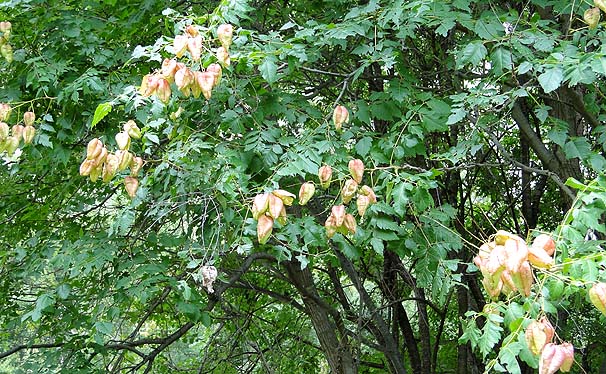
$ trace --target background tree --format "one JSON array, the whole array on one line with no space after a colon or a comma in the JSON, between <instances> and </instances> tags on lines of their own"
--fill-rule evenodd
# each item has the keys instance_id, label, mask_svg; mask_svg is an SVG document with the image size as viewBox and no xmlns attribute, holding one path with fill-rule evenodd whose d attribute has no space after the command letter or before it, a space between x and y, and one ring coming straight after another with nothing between
<instances>
[{"instance_id":1,"label":"background tree","mask_svg":"<svg viewBox=\"0 0 606 374\"><path fill-rule=\"evenodd\" d=\"M576 352L573 372L597 372L604 361L603 315L590 304L587 289L606 277L601 243L606 193L603 112L604 70L603 25L583 16L593 4L558 1L298 1L68 1L0 1L0 21L11 21L10 31L2 30L4 61L0 61L0 100L13 109L4 121L11 127L22 122L24 112L34 111L36 136L11 156L4 150L0 177L0 259L2 263L0 294L0 368L7 372L234 372L433 373L532 372L540 360L525 343L524 328L546 314L554 325L558 341L572 341ZM531 295L488 298L472 258L498 228L532 239L540 232L551 232L557 243L554 268L536 271ZM145 160L139 175L124 169L106 183L79 176L90 140L98 138L111 154L124 147L115 136L133 119L142 132L131 136L129 151ZM345 210L356 219L356 233L337 233L329 240L324 223L342 201L353 158L362 161L365 170L358 184L368 186L378 198L362 216L356 207L356 197L370 192L356 189ZM285 208L286 222L276 216L268 239L257 239L258 222L251 209L256 196L282 189L296 195L304 181L315 183L315 194L305 206L298 199ZM195 73L220 63L222 77L208 89L172 72L170 87L155 88L166 59L174 59ZM229 66L220 54L219 25L234 25ZM332 119L335 106L345 106L350 118L337 131ZM318 171L323 165L333 168L331 185L321 189ZM123 188L138 177L133 199ZM218 279L209 286L209 266L218 269ZM187 50L177 58L179 37Z\"/></svg>"}]
</instances>

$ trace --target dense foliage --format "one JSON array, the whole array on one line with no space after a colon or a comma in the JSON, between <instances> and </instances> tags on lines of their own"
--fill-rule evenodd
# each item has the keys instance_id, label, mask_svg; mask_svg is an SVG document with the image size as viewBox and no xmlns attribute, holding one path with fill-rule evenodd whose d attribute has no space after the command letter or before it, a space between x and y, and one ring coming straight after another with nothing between
<instances>
[{"instance_id":1,"label":"dense foliage","mask_svg":"<svg viewBox=\"0 0 606 374\"><path fill-rule=\"evenodd\" d=\"M601 12L590 3L555 0L506 1L434 0L396 1L178 1L0 0L1 36L0 102L11 106L1 144L0 183L0 372L116 372L283 373L476 373L489 372L530 373L539 367L540 356L527 341L529 326L546 316L555 329L554 343L572 342L575 352L572 373L604 372L606 365L606 335L599 297L588 291L606 280L606 258L601 241L606 234L605 118L606 28L594 19ZM473 259L499 228L531 241L541 233L549 233L556 243L553 266L533 267L529 292L487 294L482 273ZM144 162L138 173L127 168L95 177L90 146L98 138L109 154L122 156L127 148ZM33 142L21 141L14 152L6 146L27 111L35 114ZM304 182L307 195L312 184L316 191L304 205L298 196ZM226 45L222 25L233 25L231 44ZM169 58L184 64L168 75ZM332 169L331 185L326 183L325 165ZM221 75L204 75L220 65ZM277 205L260 207L263 197Z\"/></svg>"}]
</instances>

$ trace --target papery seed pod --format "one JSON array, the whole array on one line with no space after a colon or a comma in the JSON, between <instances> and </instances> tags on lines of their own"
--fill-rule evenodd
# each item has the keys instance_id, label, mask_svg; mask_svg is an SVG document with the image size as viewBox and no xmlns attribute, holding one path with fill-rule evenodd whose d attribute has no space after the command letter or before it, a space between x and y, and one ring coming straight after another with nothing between
<instances>
[{"instance_id":1,"label":"papery seed pod","mask_svg":"<svg viewBox=\"0 0 606 374\"><path fill-rule=\"evenodd\" d=\"M123 131L127 132L130 138L139 139L140 139L142 135L140 129L134 120L128 120L123 126Z\"/></svg>"},{"instance_id":2,"label":"papery seed pod","mask_svg":"<svg viewBox=\"0 0 606 374\"><path fill-rule=\"evenodd\" d=\"M229 52L223 47L219 47L216 52L216 57L219 62L222 66L230 66L231 61L230 58Z\"/></svg>"},{"instance_id":3,"label":"papery seed pod","mask_svg":"<svg viewBox=\"0 0 606 374\"><path fill-rule=\"evenodd\" d=\"M23 139L25 144L29 144L32 142L36 132L36 129L32 126L25 126L23 133Z\"/></svg>"},{"instance_id":4,"label":"papery seed pod","mask_svg":"<svg viewBox=\"0 0 606 374\"><path fill-rule=\"evenodd\" d=\"M354 216L350 214L346 214L344 218L343 226L345 227L350 234L355 234L357 226L356 221Z\"/></svg>"},{"instance_id":5,"label":"papery seed pod","mask_svg":"<svg viewBox=\"0 0 606 374\"><path fill-rule=\"evenodd\" d=\"M364 169L364 165L362 161L358 159L354 159L349 161L348 166L350 173L353 178L357 183L361 183L363 177Z\"/></svg>"},{"instance_id":6,"label":"papery seed pod","mask_svg":"<svg viewBox=\"0 0 606 374\"><path fill-rule=\"evenodd\" d=\"M177 62L175 59L171 59L165 58L167 59L164 59L161 67L161 71L162 77L166 79L170 82L172 82L176 73L177 69Z\"/></svg>"},{"instance_id":7,"label":"papery seed pod","mask_svg":"<svg viewBox=\"0 0 606 374\"><path fill-rule=\"evenodd\" d=\"M159 79L158 80L158 86L156 92L157 95L160 100L161 101L166 104L170 100L171 94L171 89L168 81L162 78L161 78Z\"/></svg>"},{"instance_id":8,"label":"papery seed pod","mask_svg":"<svg viewBox=\"0 0 606 374\"><path fill-rule=\"evenodd\" d=\"M125 189L130 198L134 198L136 195L137 189L138 191L139 181L135 178L130 176L126 176L124 180Z\"/></svg>"},{"instance_id":9,"label":"papery seed pod","mask_svg":"<svg viewBox=\"0 0 606 374\"><path fill-rule=\"evenodd\" d=\"M318 173L320 184L322 188L327 189L329 186L331 182L332 176L332 169L329 165L325 165L321 167L320 166Z\"/></svg>"},{"instance_id":10,"label":"papery seed pod","mask_svg":"<svg viewBox=\"0 0 606 374\"><path fill-rule=\"evenodd\" d=\"M206 71L214 74L214 81L213 86L217 86L219 83L222 76L222 69L220 65L216 63L212 63L207 67Z\"/></svg>"},{"instance_id":11,"label":"papery seed pod","mask_svg":"<svg viewBox=\"0 0 606 374\"><path fill-rule=\"evenodd\" d=\"M123 132L120 132L115 135L115 139L119 149L122 150L128 150L130 146L131 141L130 137L127 132L121 131Z\"/></svg>"},{"instance_id":12,"label":"papery seed pod","mask_svg":"<svg viewBox=\"0 0 606 374\"><path fill-rule=\"evenodd\" d=\"M0 140L2 140L6 139L9 135L10 129L8 124L4 122L0 122Z\"/></svg>"},{"instance_id":13,"label":"papery seed pod","mask_svg":"<svg viewBox=\"0 0 606 374\"><path fill-rule=\"evenodd\" d=\"M533 354L538 355L544 348L547 344L551 343L554 335L554 331L553 327L549 321L546 317L542 317L539 321L533 321L526 327L525 332L525 339L528 346L530 350Z\"/></svg>"},{"instance_id":14,"label":"papery seed pod","mask_svg":"<svg viewBox=\"0 0 606 374\"><path fill-rule=\"evenodd\" d=\"M102 177L103 182L106 183L110 182L118 171L120 160L115 154L108 154L105 162L103 166Z\"/></svg>"},{"instance_id":15,"label":"papery seed pod","mask_svg":"<svg viewBox=\"0 0 606 374\"><path fill-rule=\"evenodd\" d=\"M282 225L285 225L287 221L287 217L286 212L284 204L276 221Z\"/></svg>"},{"instance_id":16,"label":"papery seed pod","mask_svg":"<svg viewBox=\"0 0 606 374\"><path fill-rule=\"evenodd\" d=\"M143 159L140 157L133 157L130 166L131 171L130 175L134 177L137 177L139 173L143 166Z\"/></svg>"},{"instance_id":17,"label":"papery seed pod","mask_svg":"<svg viewBox=\"0 0 606 374\"><path fill-rule=\"evenodd\" d=\"M505 295L509 294L513 291L517 291L518 289L512 278L512 274L506 269L500 274L500 278L503 283L503 290L502 290Z\"/></svg>"},{"instance_id":18,"label":"papery seed pod","mask_svg":"<svg viewBox=\"0 0 606 374\"><path fill-rule=\"evenodd\" d=\"M337 230L337 226L335 221L335 217L332 215L330 215L325 222L325 226L327 238L330 239L336 234Z\"/></svg>"},{"instance_id":19,"label":"papery seed pod","mask_svg":"<svg viewBox=\"0 0 606 374\"><path fill-rule=\"evenodd\" d=\"M518 273L513 277L517 287L520 292L527 297L530 296L531 292L532 285L534 281L534 278L532 270L528 261L524 261L520 267ZM519 279L519 282L516 280Z\"/></svg>"},{"instance_id":20,"label":"papery seed pod","mask_svg":"<svg viewBox=\"0 0 606 374\"><path fill-rule=\"evenodd\" d=\"M369 198L370 203L373 204L377 202L377 199L375 194L372 188L366 185L365 185L360 188L359 193L365 196L368 196Z\"/></svg>"},{"instance_id":21,"label":"papery seed pod","mask_svg":"<svg viewBox=\"0 0 606 374\"><path fill-rule=\"evenodd\" d=\"M90 179L93 183L96 182L101 175L103 170L103 165L98 165L95 163L93 168L91 170L89 176Z\"/></svg>"},{"instance_id":22,"label":"papery seed pod","mask_svg":"<svg viewBox=\"0 0 606 374\"><path fill-rule=\"evenodd\" d=\"M18 149L19 143L19 139L18 139L14 136L9 136L4 140L5 146L5 150L7 153L9 157L13 155L16 150Z\"/></svg>"},{"instance_id":23,"label":"papery seed pod","mask_svg":"<svg viewBox=\"0 0 606 374\"><path fill-rule=\"evenodd\" d=\"M177 58L181 58L185 53L187 49L188 45L187 46L189 37L186 35L177 35L174 39L174 40L173 44L174 52Z\"/></svg>"},{"instance_id":24,"label":"papery seed pod","mask_svg":"<svg viewBox=\"0 0 606 374\"><path fill-rule=\"evenodd\" d=\"M125 170L130 164L132 160L132 155L129 151L125 150L119 150L115 152L115 154L119 160L118 170L121 171Z\"/></svg>"},{"instance_id":25,"label":"papery seed pod","mask_svg":"<svg viewBox=\"0 0 606 374\"><path fill-rule=\"evenodd\" d=\"M589 292L588 292L590 300L595 307L602 313L606 316L606 283L601 282L593 285Z\"/></svg>"},{"instance_id":26,"label":"papery seed pod","mask_svg":"<svg viewBox=\"0 0 606 374\"><path fill-rule=\"evenodd\" d=\"M81 176L89 176L92 170L95 166L95 161L91 159L86 159L81 163L80 167L79 172Z\"/></svg>"},{"instance_id":27,"label":"papery seed pod","mask_svg":"<svg viewBox=\"0 0 606 374\"><path fill-rule=\"evenodd\" d=\"M341 191L341 196L344 204L348 204L351 200L355 194L358 188L358 183L353 179L348 179L344 184L344 185Z\"/></svg>"},{"instance_id":28,"label":"papery seed pod","mask_svg":"<svg viewBox=\"0 0 606 374\"><path fill-rule=\"evenodd\" d=\"M190 53L193 60L195 61L199 61L201 57L202 43L202 37L199 35L195 37L190 37L187 42L187 47Z\"/></svg>"},{"instance_id":29,"label":"papery seed pod","mask_svg":"<svg viewBox=\"0 0 606 374\"><path fill-rule=\"evenodd\" d=\"M0 32L5 33L10 32L12 27L11 23L8 21L4 21L0 22Z\"/></svg>"},{"instance_id":30,"label":"papery seed pod","mask_svg":"<svg viewBox=\"0 0 606 374\"><path fill-rule=\"evenodd\" d=\"M5 59L9 64L12 63L13 59L13 50L11 45L7 43L0 46L0 53Z\"/></svg>"},{"instance_id":31,"label":"papery seed pod","mask_svg":"<svg viewBox=\"0 0 606 374\"><path fill-rule=\"evenodd\" d=\"M301 185L299 192L299 204L303 206L307 204L308 202L313 196L315 192L315 185L310 182L306 182Z\"/></svg>"},{"instance_id":32,"label":"papery seed pod","mask_svg":"<svg viewBox=\"0 0 606 374\"><path fill-rule=\"evenodd\" d=\"M12 127L12 136L18 139L19 142L22 138L22 135L24 130L24 126L22 125L15 125L13 126Z\"/></svg>"},{"instance_id":33,"label":"papery seed pod","mask_svg":"<svg viewBox=\"0 0 606 374\"><path fill-rule=\"evenodd\" d=\"M553 264L553 258L547 254L547 252L542 248L531 246L528 250L528 259L531 264L536 267L541 268L550 268Z\"/></svg>"},{"instance_id":34,"label":"papery seed pod","mask_svg":"<svg viewBox=\"0 0 606 374\"><path fill-rule=\"evenodd\" d=\"M196 75L197 82L205 98L208 100L211 98L213 85L215 80L214 73L206 71Z\"/></svg>"},{"instance_id":35,"label":"papery seed pod","mask_svg":"<svg viewBox=\"0 0 606 374\"><path fill-rule=\"evenodd\" d=\"M33 126L36 117L34 112L29 111L24 113L23 118L25 126Z\"/></svg>"},{"instance_id":36,"label":"papery seed pod","mask_svg":"<svg viewBox=\"0 0 606 374\"><path fill-rule=\"evenodd\" d=\"M344 221L345 215L345 206L343 205L339 205L337 206L333 206L331 209L331 214L334 218L334 223L336 227L342 226Z\"/></svg>"},{"instance_id":37,"label":"papery seed pod","mask_svg":"<svg viewBox=\"0 0 606 374\"><path fill-rule=\"evenodd\" d=\"M532 244L532 247L535 247L543 249L550 257L554 254L556 246L555 241L549 235L545 234L541 234L535 238Z\"/></svg>"},{"instance_id":38,"label":"papery seed pod","mask_svg":"<svg viewBox=\"0 0 606 374\"><path fill-rule=\"evenodd\" d=\"M558 370L561 365L563 361L563 356L560 351L557 345L552 343L549 343L543 347L539 361L539 374L554 374Z\"/></svg>"},{"instance_id":39,"label":"papery seed pod","mask_svg":"<svg viewBox=\"0 0 606 374\"><path fill-rule=\"evenodd\" d=\"M335 128L337 131L341 130L343 123L347 123L349 120L349 113L347 109L343 106L336 106L333 112L333 121Z\"/></svg>"},{"instance_id":40,"label":"papery seed pod","mask_svg":"<svg viewBox=\"0 0 606 374\"><path fill-rule=\"evenodd\" d=\"M264 194L260 194L256 195L253 201L252 210L252 215L254 219L258 219L260 216L265 214L265 213L269 208L269 193L262 193Z\"/></svg>"},{"instance_id":41,"label":"papery seed pod","mask_svg":"<svg viewBox=\"0 0 606 374\"><path fill-rule=\"evenodd\" d=\"M277 189L277 190L272 191L272 194L277 197L281 199L286 206L291 206L293 203L296 196L293 194L287 191L281 189Z\"/></svg>"},{"instance_id":42,"label":"papery seed pod","mask_svg":"<svg viewBox=\"0 0 606 374\"><path fill-rule=\"evenodd\" d=\"M1 103L0 106L0 122L3 122L8 121L9 118L11 113L12 109L9 104L3 103Z\"/></svg>"},{"instance_id":43,"label":"papery seed pod","mask_svg":"<svg viewBox=\"0 0 606 374\"><path fill-rule=\"evenodd\" d=\"M217 29L217 35L220 42L222 46L226 50L228 50L231 44L233 36L233 26L230 24L221 24Z\"/></svg>"},{"instance_id":44,"label":"papery seed pod","mask_svg":"<svg viewBox=\"0 0 606 374\"><path fill-rule=\"evenodd\" d=\"M93 160L95 165L98 166L102 166L106 159L108 155L108 152L106 148L104 147L102 147L101 151L97 157Z\"/></svg>"},{"instance_id":45,"label":"papery seed pod","mask_svg":"<svg viewBox=\"0 0 606 374\"><path fill-rule=\"evenodd\" d=\"M499 298L498 297L501 292L503 285L503 283L500 277L496 279L489 277L483 277L482 280L482 284L484 287L489 296L493 299Z\"/></svg>"},{"instance_id":46,"label":"papery seed pod","mask_svg":"<svg viewBox=\"0 0 606 374\"><path fill-rule=\"evenodd\" d=\"M505 241L504 248L507 253L506 258L507 258L506 267L510 272L514 273L518 272L523 262L526 262L528 257L528 249L525 243L521 241L509 238Z\"/></svg>"},{"instance_id":47,"label":"papery seed pod","mask_svg":"<svg viewBox=\"0 0 606 374\"><path fill-rule=\"evenodd\" d=\"M179 69L175 74L175 83L177 87L187 98L190 94L190 86L194 83L195 77L194 73L190 69L186 67L187 68Z\"/></svg>"},{"instance_id":48,"label":"papery seed pod","mask_svg":"<svg viewBox=\"0 0 606 374\"><path fill-rule=\"evenodd\" d=\"M269 199L268 213L273 219L277 219L280 215L280 213L284 205L284 202L279 198L273 194L270 194Z\"/></svg>"},{"instance_id":49,"label":"papery seed pod","mask_svg":"<svg viewBox=\"0 0 606 374\"><path fill-rule=\"evenodd\" d=\"M606 13L606 1L604 0L594 0L594 5L600 9L604 12Z\"/></svg>"},{"instance_id":50,"label":"papery seed pod","mask_svg":"<svg viewBox=\"0 0 606 374\"><path fill-rule=\"evenodd\" d=\"M503 245L497 245L491 252L488 258L486 266L489 273L494 276L499 275L505 268L505 264L507 259L505 249Z\"/></svg>"},{"instance_id":51,"label":"papery seed pod","mask_svg":"<svg viewBox=\"0 0 606 374\"><path fill-rule=\"evenodd\" d=\"M143 77L141 86L139 89L139 94L145 97L148 97L157 92L160 76L153 74L148 74Z\"/></svg>"},{"instance_id":52,"label":"papery seed pod","mask_svg":"<svg viewBox=\"0 0 606 374\"><path fill-rule=\"evenodd\" d=\"M202 275L202 283L203 287L205 287L209 293L214 293L213 284L215 281L218 275L218 271L217 270L214 266L202 266L200 270L200 274Z\"/></svg>"},{"instance_id":53,"label":"papery seed pod","mask_svg":"<svg viewBox=\"0 0 606 374\"><path fill-rule=\"evenodd\" d=\"M574 362L574 348L572 344L567 342L560 344L560 350L563 354L564 355L564 359L560 367L560 371L563 372L569 372Z\"/></svg>"},{"instance_id":54,"label":"papery seed pod","mask_svg":"<svg viewBox=\"0 0 606 374\"><path fill-rule=\"evenodd\" d=\"M586 10L583 15L583 20L587 23L589 30L597 28L598 25L600 20L600 9L596 7L594 7Z\"/></svg>"},{"instance_id":55,"label":"papery seed pod","mask_svg":"<svg viewBox=\"0 0 606 374\"><path fill-rule=\"evenodd\" d=\"M199 98L202 91L198 83L199 79L198 77L203 73L199 71L194 71L193 73L192 71L194 81L193 82L189 87L191 93L193 97L197 99Z\"/></svg>"},{"instance_id":56,"label":"papery seed pod","mask_svg":"<svg viewBox=\"0 0 606 374\"><path fill-rule=\"evenodd\" d=\"M199 35L199 32L196 26L194 25L188 25L185 30L187 34L191 37L195 37Z\"/></svg>"},{"instance_id":57,"label":"papery seed pod","mask_svg":"<svg viewBox=\"0 0 606 374\"><path fill-rule=\"evenodd\" d=\"M273 226L273 219L266 215L261 215L258 219L257 228L257 232L258 242L261 244L265 244L268 240L272 232Z\"/></svg>"},{"instance_id":58,"label":"papery seed pod","mask_svg":"<svg viewBox=\"0 0 606 374\"><path fill-rule=\"evenodd\" d=\"M366 211L370 204L370 199L368 196L362 195L358 195L356 202L357 210L360 217L364 216Z\"/></svg>"},{"instance_id":59,"label":"papery seed pod","mask_svg":"<svg viewBox=\"0 0 606 374\"><path fill-rule=\"evenodd\" d=\"M103 147L103 143L97 138L93 138L95 139L90 140L87 146L87 154L86 158L90 160L97 158L101 152Z\"/></svg>"}]
</instances>

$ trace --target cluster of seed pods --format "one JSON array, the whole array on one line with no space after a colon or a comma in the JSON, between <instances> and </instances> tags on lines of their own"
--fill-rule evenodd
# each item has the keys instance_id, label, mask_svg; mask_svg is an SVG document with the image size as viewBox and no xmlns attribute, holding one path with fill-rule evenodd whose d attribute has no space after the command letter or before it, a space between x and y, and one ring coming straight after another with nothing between
<instances>
[{"instance_id":1,"label":"cluster of seed pods","mask_svg":"<svg viewBox=\"0 0 606 374\"><path fill-rule=\"evenodd\" d=\"M557 344L553 343L555 331L547 317L543 316L541 319L532 321L525 329L525 340L531 352L535 355L540 355L539 362L539 374L553 374L559 370L562 372L569 372L574 362L574 349L571 343L567 343Z\"/></svg>"},{"instance_id":2,"label":"cluster of seed pods","mask_svg":"<svg viewBox=\"0 0 606 374\"><path fill-rule=\"evenodd\" d=\"M35 114L30 111L24 113L23 118L23 124L18 123L10 127L7 122L9 120L12 110L11 105L4 103L0 103L0 155L4 152L10 157L16 152L22 140L24 145L32 142L36 132L36 130L33 126L36 118Z\"/></svg>"},{"instance_id":3,"label":"cluster of seed pods","mask_svg":"<svg viewBox=\"0 0 606 374\"><path fill-rule=\"evenodd\" d=\"M12 27L11 23L7 21L2 21L0 24L0 54L6 61L9 65L13 60L13 51L12 47L9 42L10 37L11 33Z\"/></svg>"},{"instance_id":4,"label":"cluster of seed pods","mask_svg":"<svg viewBox=\"0 0 606 374\"><path fill-rule=\"evenodd\" d=\"M107 183L111 181L118 172L130 168L130 175L124 178L125 190L131 198L135 197L139 184L137 177L143 165L143 159L132 154L129 150L131 143L131 139L141 139L141 131L137 125L133 120L129 120L123 126L123 130L115 135L115 139L119 149L113 153L109 153L107 149L100 139L96 138L91 140L88 144L86 158L80 166L80 176L88 176L94 183L100 176L103 182Z\"/></svg>"},{"instance_id":5,"label":"cluster of seed pods","mask_svg":"<svg viewBox=\"0 0 606 374\"><path fill-rule=\"evenodd\" d=\"M222 67L230 65L229 49L233 35L233 27L227 23L218 27L217 32L218 39L222 45L217 49L216 56L218 63L212 63L204 70L201 66L200 70L192 70L185 63L177 61L188 52L192 61L196 62L200 61L203 48L203 37L194 25L189 25L183 34L175 36L173 43L174 58L164 60L160 70L144 76L139 91L142 96L147 97L155 95L164 103L168 103L172 94L171 83L186 97L192 96L196 99L202 94L207 100L211 98L213 88L219 84L222 74Z\"/></svg>"}]
</instances>

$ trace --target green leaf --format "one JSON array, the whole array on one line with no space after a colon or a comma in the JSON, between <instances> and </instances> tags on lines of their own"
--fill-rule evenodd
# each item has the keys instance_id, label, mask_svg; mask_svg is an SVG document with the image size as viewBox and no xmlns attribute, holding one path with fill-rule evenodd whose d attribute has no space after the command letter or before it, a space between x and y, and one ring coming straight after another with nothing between
<instances>
[{"instance_id":1,"label":"green leaf","mask_svg":"<svg viewBox=\"0 0 606 374\"><path fill-rule=\"evenodd\" d=\"M355 146L356 152L356 153L362 157L365 157L368 153L369 152L372 145L372 138L368 137L364 137L357 142Z\"/></svg>"},{"instance_id":2,"label":"green leaf","mask_svg":"<svg viewBox=\"0 0 606 374\"><path fill-rule=\"evenodd\" d=\"M109 322L105 322L97 321L99 322L95 322L94 326L97 332L98 332L104 335L108 335L112 332L114 327L113 323Z\"/></svg>"},{"instance_id":3,"label":"green leaf","mask_svg":"<svg viewBox=\"0 0 606 374\"><path fill-rule=\"evenodd\" d=\"M587 138L581 137L577 137L579 138L574 138L570 141L565 144L564 149L567 158L579 158L583 159L587 157L591 154L591 149L589 144L586 139Z\"/></svg>"},{"instance_id":4,"label":"green leaf","mask_svg":"<svg viewBox=\"0 0 606 374\"><path fill-rule=\"evenodd\" d=\"M504 48L498 48L490 55L490 60L492 64L493 73L497 75L501 75L507 70L511 70L513 66L513 60L512 55L510 51Z\"/></svg>"},{"instance_id":5,"label":"green leaf","mask_svg":"<svg viewBox=\"0 0 606 374\"><path fill-rule=\"evenodd\" d=\"M112 106L111 102L106 102L98 105L93 116L93 119L91 123L91 128L92 128L102 120L106 115L110 113L112 109Z\"/></svg>"},{"instance_id":6,"label":"green leaf","mask_svg":"<svg viewBox=\"0 0 606 374\"><path fill-rule=\"evenodd\" d=\"M548 93L553 91L560 87L563 79L563 73L561 67L555 67L545 71L545 72L538 76L538 80L545 93Z\"/></svg>"},{"instance_id":7,"label":"green leaf","mask_svg":"<svg viewBox=\"0 0 606 374\"><path fill-rule=\"evenodd\" d=\"M264 59L263 63L259 66L259 70L263 78L269 83L274 83L277 79L277 67L276 62L277 60L275 56L269 55Z\"/></svg>"},{"instance_id":8,"label":"green leaf","mask_svg":"<svg viewBox=\"0 0 606 374\"><path fill-rule=\"evenodd\" d=\"M459 54L457 61L457 67L462 67L468 64L474 66L478 64L486 57L487 53L487 49L482 42L475 41L468 44Z\"/></svg>"}]
</instances>

